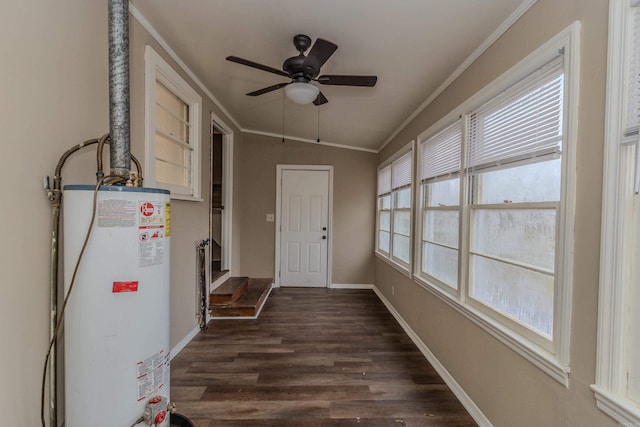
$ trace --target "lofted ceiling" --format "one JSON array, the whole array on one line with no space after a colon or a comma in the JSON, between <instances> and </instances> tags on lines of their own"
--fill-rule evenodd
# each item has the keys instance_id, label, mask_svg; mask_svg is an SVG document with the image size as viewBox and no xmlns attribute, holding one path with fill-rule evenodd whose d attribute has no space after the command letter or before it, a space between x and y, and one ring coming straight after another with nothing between
<instances>
[{"instance_id":1,"label":"lofted ceiling","mask_svg":"<svg viewBox=\"0 0 640 427\"><path fill-rule=\"evenodd\" d=\"M283 102L284 106L284 134L293 139L313 141L319 136L322 142L375 151L388 141L429 98L476 53L502 32L536 0L192 0L131 0L132 10L149 23L210 92L243 131L277 135L283 135ZM298 54L292 42L293 36L300 33L308 35L314 42L317 37L334 42L339 47L322 68L321 74L362 74L379 76L374 88L318 85L329 102L321 106L295 104L284 97L282 89L256 97L245 96L249 92L289 80L280 76L227 61L226 57L232 55L280 69L284 60Z\"/></svg>"}]
</instances>

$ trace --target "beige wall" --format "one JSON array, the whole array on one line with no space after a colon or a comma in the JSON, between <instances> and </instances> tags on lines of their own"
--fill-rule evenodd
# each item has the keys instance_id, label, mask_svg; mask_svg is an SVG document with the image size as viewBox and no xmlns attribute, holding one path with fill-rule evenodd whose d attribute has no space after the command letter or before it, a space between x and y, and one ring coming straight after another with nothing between
<instances>
[{"instance_id":1,"label":"beige wall","mask_svg":"<svg viewBox=\"0 0 640 427\"><path fill-rule=\"evenodd\" d=\"M375 224L375 181L377 156L371 153L312 144L287 141L283 144L280 139L244 133L239 157L236 167L242 170L236 193L240 195L235 216L243 230L240 239L241 250L239 271L244 275L256 277L273 277L275 260L275 223L266 221L266 214L275 213L276 193L276 164L334 165L333 194L333 256L332 283L345 284L372 284L374 280L373 248L374 244L372 231Z\"/></svg>"},{"instance_id":2,"label":"beige wall","mask_svg":"<svg viewBox=\"0 0 640 427\"><path fill-rule=\"evenodd\" d=\"M539 0L533 7L397 137L380 155L381 162L443 116L574 21L582 22L579 123L577 149L577 190L575 232L575 252L570 385L567 389L426 291L382 262L376 260L376 284L495 426L606 426L616 424L596 408L593 394L589 389L595 378L596 334L604 115L608 2L601 0ZM391 285L395 286L395 297L391 292Z\"/></svg>"},{"instance_id":3,"label":"beige wall","mask_svg":"<svg viewBox=\"0 0 640 427\"><path fill-rule=\"evenodd\" d=\"M0 180L3 184L0 217L0 337L0 399L6 407L12 424L18 426L39 426L39 404L41 371L49 338L49 308L50 206L42 186L43 175L52 175L59 156L73 145L101 135L108 129L108 73L107 62L106 3L67 0L62 8L59 2L39 0L31 2L8 2L3 4L0 16L0 145ZM70 160L64 172L68 183L84 178L90 183L95 181L95 154L84 153Z\"/></svg>"}]
</instances>

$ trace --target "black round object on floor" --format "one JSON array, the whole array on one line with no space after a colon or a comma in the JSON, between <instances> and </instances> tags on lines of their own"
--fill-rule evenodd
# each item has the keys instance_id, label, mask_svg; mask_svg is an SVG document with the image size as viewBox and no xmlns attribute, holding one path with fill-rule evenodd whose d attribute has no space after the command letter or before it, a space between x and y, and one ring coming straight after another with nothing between
<instances>
[{"instance_id":1,"label":"black round object on floor","mask_svg":"<svg viewBox=\"0 0 640 427\"><path fill-rule=\"evenodd\" d=\"M171 415L170 413L170 427L195 427L193 423L186 417L180 414L176 413L172 413Z\"/></svg>"}]
</instances>

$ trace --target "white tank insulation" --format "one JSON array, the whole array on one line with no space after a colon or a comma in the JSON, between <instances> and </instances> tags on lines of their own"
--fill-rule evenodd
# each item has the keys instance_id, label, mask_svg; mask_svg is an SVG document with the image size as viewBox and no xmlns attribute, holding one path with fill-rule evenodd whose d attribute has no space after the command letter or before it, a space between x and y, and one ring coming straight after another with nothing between
<instances>
[{"instance_id":1,"label":"white tank insulation","mask_svg":"<svg viewBox=\"0 0 640 427\"><path fill-rule=\"evenodd\" d=\"M67 427L128 427L141 417L148 401L155 396L163 396L169 401L169 355L170 199L167 190L124 187L102 187L98 193L96 216L92 233L82 260L67 308L64 323L65 367L65 418ZM91 219L94 186L72 185L64 188L64 271L66 292ZM169 427L168 416L157 427Z\"/></svg>"}]
</instances>

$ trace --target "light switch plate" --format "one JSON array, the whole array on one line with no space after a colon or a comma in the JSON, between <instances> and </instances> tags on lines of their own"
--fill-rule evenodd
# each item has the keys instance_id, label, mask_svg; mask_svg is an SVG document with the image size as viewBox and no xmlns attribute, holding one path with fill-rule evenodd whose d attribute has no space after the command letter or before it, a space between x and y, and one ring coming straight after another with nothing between
<instances>
[{"instance_id":1,"label":"light switch plate","mask_svg":"<svg viewBox=\"0 0 640 427\"><path fill-rule=\"evenodd\" d=\"M274 222L274 214L266 214L266 221L269 222Z\"/></svg>"}]
</instances>

